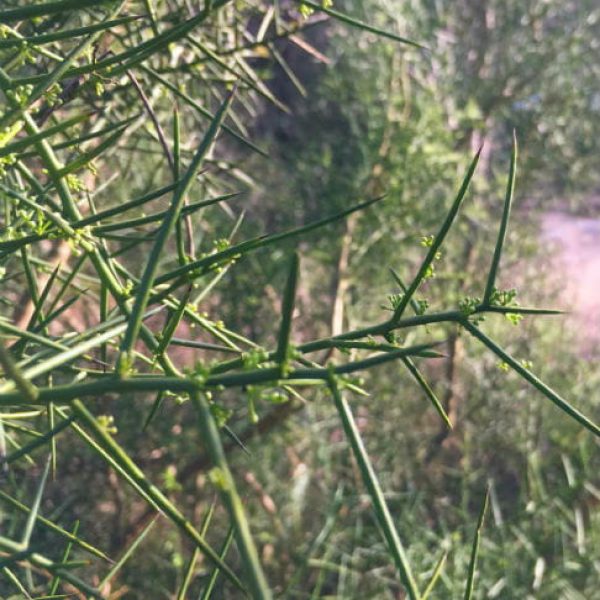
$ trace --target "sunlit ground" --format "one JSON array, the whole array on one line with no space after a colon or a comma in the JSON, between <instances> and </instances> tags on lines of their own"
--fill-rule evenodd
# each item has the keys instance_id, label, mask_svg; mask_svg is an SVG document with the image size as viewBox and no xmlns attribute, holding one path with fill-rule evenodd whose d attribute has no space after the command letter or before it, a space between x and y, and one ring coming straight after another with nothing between
<instances>
[{"instance_id":1,"label":"sunlit ground","mask_svg":"<svg viewBox=\"0 0 600 600\"><path fill-rule=\"evenodd\" d=\"M564 212L549 212L542 218L542 240L549 242L554 250L552 257L552 266L564 287L559 306L571 312L569 319L576 328L581 345L580 352L587 357L597 356L600 345L600 218L574 216Z\"/></svg>"}]
</instances>

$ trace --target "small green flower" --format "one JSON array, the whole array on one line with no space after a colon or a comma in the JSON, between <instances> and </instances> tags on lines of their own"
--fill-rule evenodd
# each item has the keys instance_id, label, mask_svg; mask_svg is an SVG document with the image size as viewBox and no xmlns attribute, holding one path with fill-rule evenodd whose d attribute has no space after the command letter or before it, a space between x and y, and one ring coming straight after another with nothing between
<instances>
[{"instance_id":1,"label":"small green flower","mask_svg":"<svg viewBox=\"0 0 600 600\"><path fill-rule=\"evenodd\" d=\"M226 473L220 467L215 467L210 470L208 475L211 482L217 488L222 491L227 491L231 489L231 483Z\"/></svg>"},{"instance_id":2,"label":"small green flower","mask_svg":"<svg viewBox=\"0 0 600 600\"><path fill-rule=\"evenodd\" d=\"M203 362L197 361L194 365L193 369L186 370L184 371L189 378L191 380L199 387L204 387L207 379L210 375L211 371L210 367Z\"/></svg>"},{"instance_id":3,"label":"small green flower","mask_svg":"<svg viewBox=\"0 0 600 600\"><path fill-rule=\"evenodd\" d=\"M304 4L301 4L299 9L300 13L305 19L309 17L314 13L314 9Z\"/></svg>"},{"instance_id":4,"label":"small green flower","mask_svg":"<svg viewBox=\"0 0 600 600\"><path fill-rule=\"evenodd\" d=\"M426 311L428 309L429 305L428 301L426 299L422 299L420 300L416 300L417 305L417 309L416 311L418 315L423 315Z\"/></svg>"},{"instance_id":5,"label":"small green flower","mask_svg":"<svg viewBox=\"0 0 600 600\"><path fill-rule=\"evenodd\" d=\"M211 402L210 406L210 410L212 415L215 420L218 427L221 428L226 425L229 420L233 415L233 411L224 407L220 405L215 402Z\"/></svg>"},{"instance_id":6,"label":"small green flower","mask_svg":"<svg viewBox=\"0 0 600 600\"><path fill-rule=\"evenodd\" d=\"M435 277L435 268L433 264L429 264L423 276L423 278L422 282L423 282L434 277Z\"/></svg>"},{"instance_id":7,"label":"small green flower","mask_svg":"<svg viewBox=\"0 0 600 600\"><path fill-rule=\"evenodd\" d=\"M466 297L459 301L459 308L463 314L467 316L471 315L476 312L477 308L481 305L481 299L477 297Z\"/></svg>"},{"instance_id":8,"label":"small green flower","mask_svg":"<svg viewBox=\"0 0 600 600\"><path fill-rule=\"evenodd\" d=\"M435 236L433 235L428 235L426 236L422 236L420 240L420 245L424 247L432 247L435 240Z\"/></svg>"},{"instance_id":9,"label":"small green flower","mask_svg":"<svg viewBox=\"0 0 600 600\"><path fill-rule=\"evenodd\" d=\"M517 291L516 289L503 290L499 290L496 288L494 288L491 295L490 300L491 305L506 307L507 306L517 306L518 302L516 301Z\"/></svg>"},{"instance_id":10,"label":"small green flower","mask_svg":"<svg viewBox=\"0 0 600 600\"><path fill-rule=\"evenodd\" d=\"M122 352L119 357L117 364L117 373L122 377L127 377L131 375L135 372L134 365L135 360L133 354L130 352Z\"/></svg>"},{"instance_id":11,"label":"small green flower","mask_svg":"<svg viewBox=\"0 0 600 600\"><path fill-rule=\"evenodd\" d=\"M43 94L43 97L49 106L53 106L57 103L61 90L60 86L56 83L46 89Z\"/></svg>"},{"instance_id":12,"label":"small green flower","mask_svg":"<svg viewBox=\"0 0 600 600\"><path fill-rule=\"evenodd\" d=\"M177 492L182 490L182 486L177 479L177 471L175 465L168 465L164 471L161 476L165 490L169 492Z\"/></svg>"},{"instance_id":13,"label":"small green flower","mask_svg":"<svg viewBox=\"0 0 600 600\"><path fill-rule=\"evenodd\" d=\"M392 310L395 310L401 303L404 297L404 293L396 293L388 295L388 300L390 304Z\"/></svg>"},{"instance_id":14,"label":"small green flower","mask_svg":"<svg viewBox=\"0 0 600 600\"><path fill-rule=\"evenodd\" d=\"M134 288L134 284L132 280L127 280L124 285L122 291L122 295L125 297L130 297L132 293Z\"/></svg>"},{"instance_id":15,"label":"small green flower","mask_svg":"<svg viewBox=\"0 0 600 600\"><path fill-rule=\"evenodd\" d=\"M94 82L94 87L95 95L99 97L100 97L104 94L105 88L104 84L100 79L96 79Z\"/></svg>"},{"instance_id":16,"label":"small green flower","mask_svg":"<svg viewBox=\"0 0 600 600\"><path fill-rule=\"evenodd\" d=\"M242 360L244 368L248 370L255 369L262 363L268 360L269 354L265 349L261 348L255 348L248 352L242 354Z\"/></svg>"},{"instance_id":17,"label":"small green flower","mask_svg":"<svg viewBox=\"0 0 600 600\"><path fill-rule=\"evenodd\" d=\"M229 245L231 245L229 240L225 238L216 239L213 243L214 248L216 252L220 252L225 250L231 246Z\"/></svg>"},{"instance_id":18,"label":"small green flower","mask_svg":"<svg viewBox=\"0 0 600 600\"><path fill-rule=\"evenodd\" d=\"M505 318L509 321L515 326L517 326L523 318L523 314L511 313L505 313Z\"/></svg>"},{"instance_id":19,"label":"small green flower","mask_svg":"<svg viewBox=\"0 0 600 600\"><path fill-rule=\"evenodd\" d=\"M98 424L104 431L110 435L117 435L118 431L114 421L114 417L111 415L101 415L97 417Z\"/></svg>"},{"instance_id":20,"label":"small green flower","mask_svg":"<svg viewBox=\"0 0 600 600\"><path fill-rule=\"evenodd\" d=\"M284 392L279 390L268 391L263 393L261 397L263 400L271 404L282 404L288 401L289 399L288 395Z\"/></svg>"}]
</instances>

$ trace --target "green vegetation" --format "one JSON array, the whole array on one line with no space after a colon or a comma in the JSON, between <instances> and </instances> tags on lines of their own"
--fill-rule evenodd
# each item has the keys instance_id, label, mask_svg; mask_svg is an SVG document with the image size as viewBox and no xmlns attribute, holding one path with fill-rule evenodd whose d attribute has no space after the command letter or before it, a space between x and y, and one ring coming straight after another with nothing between
<instances>
[{"instance_id":1,"label":"green vegetation","mask_svg":"<svg viewBox=\"0 0 600 600\"><path fill-rule=\"evenodd\" d=\"M560 311L546 306L550 281L517 273L512 262L537 246L533 226L511 218L523 197L539 208L541 198L583 194L597 183L598 68L587 56L596 43L600 13L593 2L374 2L208 2L150 1L58 2L6 2L0 10L0 276L0 457L0 596L8 598L456 598L588 598L599 588L598 545L597 371L576 353L576 332L559 329Z\"/></svg>"}]
</instances>

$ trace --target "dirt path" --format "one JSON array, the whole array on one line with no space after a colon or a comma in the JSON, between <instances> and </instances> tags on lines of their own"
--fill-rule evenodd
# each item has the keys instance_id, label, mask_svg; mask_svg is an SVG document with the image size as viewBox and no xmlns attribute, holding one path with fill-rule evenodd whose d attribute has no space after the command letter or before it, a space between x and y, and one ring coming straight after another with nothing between
<instances>
[{"instance_id":1,"label":"dirt path","mask_svg":"<svg viewBox=\"0 0 600 600\"><path fill-rule=\"evenodd\" d=\"M572 311L574 320L581 332L582 345L584 352L596 355L600 352L600 219L576 217L560 212L550 212L542 218L542 239L548 241L555 250L553 261L564 280L564 301L567 305L566 308Z\"/></svg>"}]
</instances>

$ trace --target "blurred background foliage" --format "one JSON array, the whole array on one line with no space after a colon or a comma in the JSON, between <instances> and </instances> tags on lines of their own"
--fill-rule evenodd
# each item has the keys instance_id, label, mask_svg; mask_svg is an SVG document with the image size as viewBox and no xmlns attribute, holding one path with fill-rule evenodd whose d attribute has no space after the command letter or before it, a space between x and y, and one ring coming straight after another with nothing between
<instances>
[{"instance_id":1,"label":"blurred background foliage","mask_svg":"<svg viewBox=\"0 0 600 600\"><path fill-rule=\"evenodd\" d=\"M242 238L301 225L348 207L365 198L386 195L375 210L352 215L346 222L246 257L243 268L221 273L203 309L261 345L271 346L290 254L297 245L303 258L294 337L296 342L364 325L382 317L399 288L388 268L409 282L424 254L423 237L435 233L472 155L483 144L482 158L469 198L431 279L418 297L436 308L456 306L467 298L481 296L501 212L513 129L520 143L516 201L500 275L503 289L517 288L522 305L562 307L564 285L548 266L551 252L539 234L539 218L552 209L599 217L589 198L598 189L600 144L600 9L596 1L336 0L335 9L423 44L427 49L410 48L337 22L318 12L302 17L295 2L227 3L203 26L134 71L158 116L168 121L175 103L186 136L182 152L187 157L201 136L198 105L214 111L228 85L241 78L243 91L228 124L269 154L267 158L223 132L202 183L205 196L232 191L245 193L224 206L194 216L198 244L229 236L243 210ZM485 485L491 485L490 510L482 543L476 597L590 599L600 590L600 468L597 442L454 328L447 326L443 358L424 369L456 427L448 433L403 365L383 367L366 377L369 396L355 401L359 425L422 586L444 553L448 553L441 581L430 598L462 598L477 514ZM246 400L224 392L222 402L234 410L230 425L247 444L249 456L232 445L231 455L271 585L281 598L403 598L330 398L314 393L296 407L273 408L265 399L246 409ZM105 153L97 180L92 172L83 180L98 207L119 203L170 182L170 171L147 116L131 113L139 108L136 89L126 77L86 78L75 102L96 112L94 129L133 117L126 140ZM60 459L61 484L50 484L42 513L73 523L111 555L118 555L153 515L126 490L96 456L70 439ZM192 410L170 398L143 436L139 431L153 399L111 405L120 437L147 473L200 520L212 498L206 475L207 462L187 426ZM577 331L560 317L526 318L514 325L499 314L481 325L553 387L590 416L599 416L597 353L582 355ZM114 598L174 598L191 551L183 539L159 521L110 589ZM94 51L99 61L147 35L148 24L130 23ZM179 22L196 2L132 3L131 15L155 3L161 28ZM22 76L39 72L42 57L32 61L4 52ZM199 561L188 597L198 598L207 569ZM81 310L64 326L90 326L96 317ZM299 28L295 38L276 39L282 31ZM251 422L252 411L265 418L257 429ZM224 585L217 597L237 597ZM5 516L6 535L17 525ZM181 362L191 361L190 350L182 350ZM129 147L130 162L123 162L123 147ZM208 535L222 540L224 528ZM33 493L20 483L21 497Z\"/></svg>"},{"instance_id":2,"label":"blurred background foliage","mask_svg":"<svg viewBox=\"0 0 600 600\"><path fill-rule=\"evenodd\" d=\"M481 275L489 261L504 190L512 130L516 129L520 144L516 203L501 275L504 288L516 288L524 305L569 305L547 261L552 251L540 237L539 218L556 208L598 217L597 207L588 201L598 187L599 69L591 48L597 46L599 10L595 2L336 2L340 10L399 32L426 45L427 51L412 51L338 25L308 34L327 59L311 66L299 65L306 97L281 76L271 84L295 112L288 116L269 106L259 128L273 158L266 184L257 183L247 221L303 222L330 207L344 207L363 195L386 194L379 210L349 218L337 236L320 236L302 246L302 253L315 259L303 271L305 324L337 331L370 322L398 289L388 271L391 266L408 281L422 255L421 237L434 233L471 153L484 144L474 190L427 287L427 301L437 307L482 294ZM449 329L445 363L426 372L456 425L449 436L431 412L424 409L424 398L408 374L393 366L368 379L371 398L361 402L363 433L410 546L410 557L418 572L431 574L443 547L449 551L442 584L432 597L461 598L476 508L486 481L492 485L492 516L484 539L478 598L591 598L598 583L597 443L565 421L505 371L495 358ZM312 556L290 593L306 598L306 577L317 587L314 597L398 597L381 560L384 551L365 506L357 474L347 459L332 407L314 402L288 428L277 446L252 445L260 457L257 475L282 509L294 510L287 532L301 557ZM483 327L504 341L515 356L533 363L535 372L587 410L598 410L594 390L600 376L593 356L582 357L577 332L560 320L525 320L515 326L498 317ZM262 256L249 261L248 280L270 282L279 261ZM232 318L248 323L255 307L236 304ZM302 496L276 483L293 475ZM334 490L351 504L350 514L337 508ZM242 298L251 293L237 276L233 287ZM289 459L285 478L278 464L284 450Z\"/></svg>"}]
</instances>

